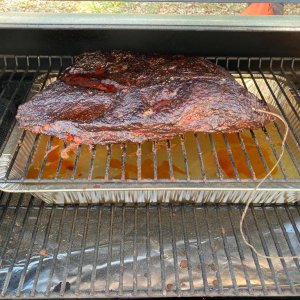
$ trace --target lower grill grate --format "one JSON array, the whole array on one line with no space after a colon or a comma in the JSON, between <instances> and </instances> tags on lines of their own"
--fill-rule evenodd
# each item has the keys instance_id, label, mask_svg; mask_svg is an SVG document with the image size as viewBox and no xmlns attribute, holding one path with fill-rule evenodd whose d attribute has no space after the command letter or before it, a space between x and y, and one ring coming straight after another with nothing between
<instances>
[{"instance_id":1,"label":"lower grill grate","mask_svg":"<svg viewBox=\"0 0 300 300\"><path fill-rule=\"evenodd\" d=\"M265 259L258 257L242 243L238 227L242 206L234 205L156 205L134 206L124 205L66 206L46 205L37 199L23 194L2 194L0 208L0 293L3 298L22 297L112 297L177 296L234 295L238 296L253 295L295 295L300 293L300 265L298 259ZM299 204L289 205L251 207L246 218L245 232L257 249L267 255L300 255L300 217Z\"/></svg>"}]
</instances>

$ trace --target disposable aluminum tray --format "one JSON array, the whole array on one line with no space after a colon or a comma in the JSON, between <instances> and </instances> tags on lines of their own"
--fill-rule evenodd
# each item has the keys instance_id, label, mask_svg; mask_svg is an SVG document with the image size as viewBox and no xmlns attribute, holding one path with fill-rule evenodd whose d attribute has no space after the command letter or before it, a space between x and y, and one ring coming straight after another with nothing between
<instances>
[{"instance_id":1,"label":"disposable aluminum tray","mask_svg":"<svg viewBox=\"0 0 300 300\"><path fill-rule=\"evenodd\" d=\"M167 141L139 144L98 146L91 150L83 144L66 160L60 159L60 151L68 145L56 138L33 134L22 130L15 125L0 159L0 189L9 192L29 192L49 203L80 203L127 202L131 203L140 202L144 203L155 202L207 202L244 203L248 198L253 188L269 170L279 156L284 132L283 123L276 121L261 129L232 134L189 134ZM294 202L300 199L300 160L299 141L300 131L298 75L292 66L289 70L281 69L275 72L271 67L266 71L260 68L256 71L252 71L250 66L246 72L236 71L232 72L237 81L253 93L267 102L271 110L282 115L286 119L290 130L282 162L258 191L255 199L255 203L275 203ZM58 73L49 72L35 78L29 96L41 89L55 79ZM56 146L55 150L45 156L46 152Z\"/></svg>"}]
</instances>

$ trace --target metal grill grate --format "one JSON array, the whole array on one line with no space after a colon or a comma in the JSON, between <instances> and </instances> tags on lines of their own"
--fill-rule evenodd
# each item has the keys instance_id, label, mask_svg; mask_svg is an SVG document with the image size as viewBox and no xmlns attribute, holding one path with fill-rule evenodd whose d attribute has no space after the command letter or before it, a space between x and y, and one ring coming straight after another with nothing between
<instances>
[{"instance_id":1,"label":"metal grill grate","mask_svg":"<svg viewBox=\"0 0 300 300\"><path fill-rule=\"evenodd\" d=\"M67 186L69 190L81 188L98 189L101 183L101 188L125 188L132 187L136 184L141 187L154 188L159 186L180 187L180 184L192 188L204 186L211 188L220 184L222 188L229 188L243 186L251 187L266 174L279 155L284 130L279 121L258 130L234 134L213 135L193 134L179 137L170 141L139 144L97 146L90 152L84 145L79 147L76 153L72 154L66 171L66 162L60 158L56 161L55 169L49 173L48 158L45 153L57 144L59 152L68 145L53 138L14 129L10 143L2 142L9 145L4 152L10 159L0 177L0 185L7 190L15 190L10 184L21 184L24 190L36 188L38 183L39 189L63 189ZM270 175L267 185L275 187L285 187L298 189L300 181L300 166L299 147L300 133L299 100L299 71L300 59L284 58L229 58L217 57L210 60L228 69L241 84L267 102L272 110L282 114L291 129L286 148L286 154L276 173ZM11 107L15 107L33 93L55 79L72 61L72 57L55 57L1 56L0 60L2 87L0 96L2 103L4 98L8 100L4 113L0 121L0 128L5 119L11 112ZM17 84L11 92L9 88L11 84Z\"/></svg>"},{"instance_id":2,"label":"metal grill grate","mask_svg":"<svg viewBox=\"0 0 300 300\"><path fill-rule=\"evenodd\" d=\"M111 297L178 296L233 295L239 296L254 295L296 295L300 293L300 267L298 259L267 260L258 257L242 243L238 227L242 206L232 205L201 205L156 205L132 206L128 205L64 206L46 205L41 201L26 194L2 194L0 208L0 295L7 298L18 297ZM290 205L251 207L246 219L245 233L259 250L267 255L300 255L300 216L299 205Z\"/></svg>"},{"instance_id":3,"label":"metal grill grate","mask_svg":"<svg viewBox=\"0 0 300 300\"><path fill-rule=\"evenodd\" d=\"M27 194L10 194L0 192L0 298L24 297L43 298L81 297L86 298L95 297L198 296L298 295L300 291L300 265L298 259L267 260L258 257L242 243L238 227L243 205L149 205L89 205L85 206L67 205L48 205ZM299 157L297 140L299 133L294 125L300 118L296 114L299 104L299 61L291 59L264 59L210 58L231 71L248 87L250 77L263 99L267 93L260 86L259 80L263 80L272 99L276 102L278 98L270 76L282 93L286 107L279 101L277 106L283 115L289 113L289 124L292 130L290 140L285 149L293 167L299 176ZM0 64L2 70L1 77L0 103L4 108L0 115L0 153L9 142L7 134L13 132L12 124L17 105L26 99L38 77L44 74L43 83L53 74L57 74L72 62L70 57L1 57ZM296 205L252 206L246 218L245 233L258 250L268 255L300 255L300 206ZM200 139L195 140L199 177L204 182L227 182L220 165L214 138L209 137L217 176L213 181L207 172L203 155L203 145ZM188 161L188 150L182 138L178 140L183 158L184 179L176 179L185 183L194 181ZM241 177L228 136L223 135L224 140L235 178L231 179L234 185L246 179ZM132 160L125 145L121 145L121 180L126 179L126 165ZM278 148L270 130L266 128L261 131L268 143L271 153L278 156ZM176 178L172 148L173 140L166 143L169 174ZM259 134L249 132L251 138L266 169L268 165L260 146ZM143 170L141 166L143 147L137 146L137 176L136 181L143 181ZM109 179L112 155L114 149L108 146L103 178ZM280 169L283 182L293 182L284 162ZM95 149L91 155L91 161L87 179L94 181L92 175L97 154ZM154 161L153 180L166 181L159 178L157 159L157 151L153 151ZM245 156L249 155L243 135L237 135L240 147ZM249 159L245 161L254 182L256 178L255 167ZM282 139L282 128L276 123L274 127ZM43 161L39 174L46 165ZM154 142L153 149L157 150L158 145ZM279 182L276 178L269 179L274 182ZM287 83L289 90L283 88Z\"/></svg>"},{"instance_id":4,"label":"metal grill grate","mask_svg":"<svg viewBox=\"0 0 300 300\"><path fill-rule=\"evenodd\" d=\"M8 127L13 123L15 116L17 107L20 103L24 102L29 94L35 79L41 74L50 74L52 67L55 72L61 68L66 68L70 63L70 57L50 57L22 56L0 56L0 105L1 109L0 122L0 146L4 147L7 138L6 134L9 129Z\"/></svg>"}]
</instances>

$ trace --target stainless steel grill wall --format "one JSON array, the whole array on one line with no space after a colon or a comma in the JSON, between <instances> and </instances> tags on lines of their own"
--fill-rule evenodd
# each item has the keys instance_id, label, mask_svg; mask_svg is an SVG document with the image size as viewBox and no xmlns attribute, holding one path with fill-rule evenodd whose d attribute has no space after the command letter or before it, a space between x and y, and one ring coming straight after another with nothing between
<instances>
[{"instance_id":1,"label":"stainless steel grill wall","mask_svg":"<svg viewBox=\"0 0 300 300\"><path fill-rule=\"evenodd\" d=\"M10 14L2 13L0 20L0 30L1 36L0 53L4 54L37 55L74 55L86 51L117 49L148 52L193 54L211 56L298 56L300 51L300 21L298 16L271 16L267 17L221 16L166 16L120 15L112 16L85 14L68 15L34 14L24 14L20 13Z\"/></svg>"}]
</instances>

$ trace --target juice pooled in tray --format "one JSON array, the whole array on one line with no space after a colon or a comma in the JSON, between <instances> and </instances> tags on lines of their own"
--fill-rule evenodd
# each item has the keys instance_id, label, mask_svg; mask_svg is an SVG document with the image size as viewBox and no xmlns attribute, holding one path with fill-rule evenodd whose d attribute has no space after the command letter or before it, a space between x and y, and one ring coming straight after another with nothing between
<instances>
[{"instance_id":1,"label":"juice pooled in tray","mask_svg":"<svg viewBox=\"0 0 300 300\"><path fill-rule=\"evenodd\" d=\"M236 178L236 172L241 179L252 178L253 173L258 178L263 178L276 161L274 149L279 157L281 146L281 140L274 126L270 124L266 127L272 142L273 149L263 130L254 130L255 140L250 131L228 134L199 134L187 133L182 141L179 136L169 141L170 156L167 151L168 141L159 141L155 143L156 152L153 152L153 142L146 142L141 145L141 179L154 179L154 156L156 157L157 179L186 179L188 174L190 179L212 179L221 176L225 178ZM110 158L107 157L109 146L97 145L93 152L88 145L80 145L77 168L74 172L74 166L77 148L69 151L67 157L61 158L61 152L63 148L63 142L57 138L53 138L51 150L47 153L48 136L41 136L39 143L28 172L27 178L37 178L40 172L45 157L46 161L41 178L54 178L57 173L58 178L69 178L73 175L77 178L105 178L106 163L109 163L108 179L138 179L138 145L131 143L125 145L115 144L110 146ZM298 178L299 175L294 167L289 154L285 153L281 165L274 170L272 174L273 178L283 178L282 168L290 178ZM91 160L94 152L94 163L91 171ZM288 142L292 148L293 140L289 137ZM184 151L188 160L184 164ZM245 151L249 159L247 164ZM244 145L244 151L241 145L241 140ZM122 162L124 166L122 175ZM174 178L170 176L173 171ZM234 163L236 170L232 168ZM59 173L57 170L60 163Z\"/></svg>"}]
</instances>

